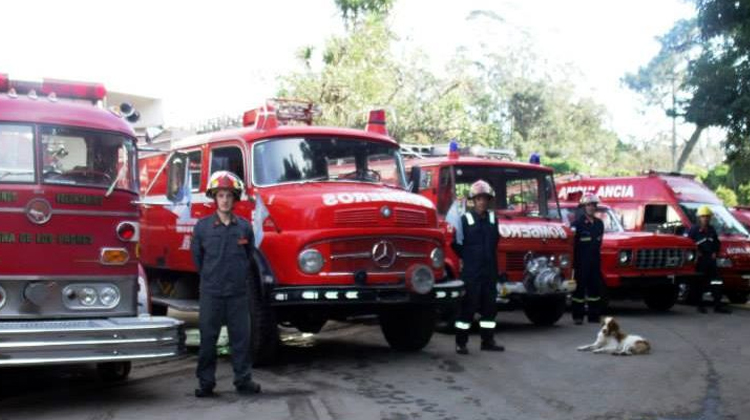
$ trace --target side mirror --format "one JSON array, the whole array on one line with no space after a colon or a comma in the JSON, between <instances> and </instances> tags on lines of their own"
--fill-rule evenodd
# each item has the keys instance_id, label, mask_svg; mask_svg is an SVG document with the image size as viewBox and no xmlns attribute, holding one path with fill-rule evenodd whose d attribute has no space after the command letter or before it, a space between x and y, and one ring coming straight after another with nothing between
<instances>
[{"instance_id":1,"label":"side mirror","mask_svg":"<svg viewBox=\"0 0 750 420\"><path fill-rule=\"evenodd\" d=\"M145 140L147 144L149 144L153 142L156 138L163 134L165 130L159 127L149 127L145 129Z\"/></svg>"},{"instance_id":2,"label":"side mirror","mask_svg":"<svg viewBox=\"0 0 750 420\"><path fill-rule=\"evenodd\" d=\"M408 190L413 193L418 193L420 188L421 174L421 167L416 165L412 167L409 177L409 181Z\"/></svg>"}]
</instances>

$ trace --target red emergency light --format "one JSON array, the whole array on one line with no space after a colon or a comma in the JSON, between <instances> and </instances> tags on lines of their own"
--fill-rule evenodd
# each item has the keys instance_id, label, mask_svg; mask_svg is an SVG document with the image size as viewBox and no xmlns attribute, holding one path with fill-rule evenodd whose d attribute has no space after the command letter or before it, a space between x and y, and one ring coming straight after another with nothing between
<instances>
[{"instance_id":1,"label":"red emergency light","mask_svg":"<svg viewBox=\"0 0 750 420\"><path fill-rule=\"evenodd\" d=\"M370 111L369 116L368 122L366 126L366 131L384 135L388 136L388 131L386 125L386 119L385 110L381 109Z\"/></svg>"},{"instance_id":2,"label":"red emergency light","mask_svg":"<svg viewBox=\"0 0 750 420\"><path fill-rule=\"evenodd\" d=\"M275 98L267 100L265 106L248 111L243 114L243 126L247 127L252 126L257 129L263 129L267 130L276 128L280 124L303 123L307 125L312 125L314 117L320 114L320 110L312 102L296 99Z\"/></svg>"},{"instance_id":3,"label":"red emergency light","mask_svg":"<svg viewBox=\"0 0 750 420\"><path fill-rule=\"evenodd\" d=\"M103 100L106 95L106 89L102 84L59 80L53 79L45 79L41 82L15 80L11 80L7 74L0 74L0 93L9 92L12 90L17 94L30 94L32 91L38 94L47 95L53 94L58 97L73 99L83 99L93 101Z\"/></svg>"}]
</instances>

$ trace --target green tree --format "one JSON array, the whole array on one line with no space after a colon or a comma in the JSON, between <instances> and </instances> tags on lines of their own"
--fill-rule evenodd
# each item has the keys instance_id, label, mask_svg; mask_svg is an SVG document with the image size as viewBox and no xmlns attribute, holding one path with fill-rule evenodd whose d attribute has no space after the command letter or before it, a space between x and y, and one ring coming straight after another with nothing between
<instances>
[{"instance_id":1,"label":"green tree","mask_svg":"<svg viewBox=\"0 0 750 420\"><path fill-rule=\"evenodd\" d=\"M716 195L723 201L725 205L730 207L737 206L738 204L737 196L733 190L722 185L715 190Z\"/></svg>"}]
</instances>

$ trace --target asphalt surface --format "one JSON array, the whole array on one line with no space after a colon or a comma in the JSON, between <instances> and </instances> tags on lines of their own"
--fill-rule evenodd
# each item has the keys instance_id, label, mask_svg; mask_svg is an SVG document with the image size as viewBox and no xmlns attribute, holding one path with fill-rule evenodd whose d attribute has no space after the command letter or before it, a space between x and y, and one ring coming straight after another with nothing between
<instances>
[{"instance_id":1,"label":"asphalt surface","mask_svg":"<svg viewBox=\"0 0 750 420\"><path fill-rule=\"evenodd\" d=\"M479 336L471 336L469 357L454 354L453 335L438 333L422 352L407 354L390 351L376 325L334 324L316 336L297 334L286 336L279 365L255 370L255 380L263 385L263 394L247 397L237 395L233 390L229 359L221 360L218 372L218 399L193 398L195 355L191 353L177 360L136 364L128 382L109 385L98 380L93 367L55 367L0 370L0 419L147 419L158 418L203 419L391 419L643 419L676 420L750 419L750 306L735 307L732 315L698 315L693 307L681 306L666 314L654 314L638 303L615 305L614 314L625 331L645 336L652 344L652 355L625 357L577 352L575 347L593 342L598 325L574 326L568 315L555 327L541 328L531 326L520 312L500 313L496 338L508 348L504 353L479 352Z\"/></svg>"}]
</instances>

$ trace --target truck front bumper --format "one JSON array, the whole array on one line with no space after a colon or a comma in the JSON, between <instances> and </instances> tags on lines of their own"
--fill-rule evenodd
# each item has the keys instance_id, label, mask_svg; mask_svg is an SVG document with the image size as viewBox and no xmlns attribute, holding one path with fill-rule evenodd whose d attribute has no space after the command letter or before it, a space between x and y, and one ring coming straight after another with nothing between
<instances>
[{"instance_id":1,"label":"truck front bumper","mask_svg":"<svg viewBox=\"0 0 750 420\"><path fill-rule=\"evenodd\" d=\"M498 295L497 299L498 303L507 303L509 298L518 297L525 295L532 295L527 290L523 283L519 281L509 281L498 283ZM557 291L545 294L533 294L536 296L566 295L575 291L576 285L576 281L571 279L562 281Z\"/></svg>"},{"instance_id":2,"label":"truck front bumper","mask_svg":"<svg viewBox=\"0 0 750 420\"><path fill-rule=\"evenodd\" d=\"M58 364L95 363L172 357L180 354L184 349L183 322L165 317L138 316L117 318L76 320L26 321L0 321L0 367L11 366Z\"/></svg>"},{"instance_id":3,"label":"truck front bumper","mask_svg":"<svg viewBox=\"0 0 750 420\"><path fill-rule=\"evenodd\" d=\"M275 286L270 292L269 299L272 306L312 305L343 305L376 304L432 303L437 304L450 304L461 298L464 292L464 283L460 280L452 280L447 282L436 283L431 291L425 294L417 294L407 289L404 285L340 286L327 286L319 285L286 287L282 286Z\"/></svg>"}]
</instances>

